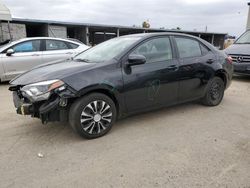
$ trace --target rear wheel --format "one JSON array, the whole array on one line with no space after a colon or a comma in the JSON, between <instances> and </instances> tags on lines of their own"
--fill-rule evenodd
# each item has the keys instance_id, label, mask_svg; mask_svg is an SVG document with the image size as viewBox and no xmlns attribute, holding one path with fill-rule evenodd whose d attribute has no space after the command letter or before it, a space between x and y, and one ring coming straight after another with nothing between
<instances>
[{"instance_id":1,"label":"rear wheel","mask_svg":"<svg viewBox=\"0 0 250 188\"><path fill-rule=\"evenodd\" d=\"M99 93L94 93L86 96L74 102L74 103L71 107L69 114L69 121L72 128L81 136L88 139L92 139L97 138L104 135L110 131L114 122L115 122L116 118L116 107L113 101L107 96L103 94Z\"/></svg>"},{"instance_id":2,"label":"rear wheel","mask_svg":"<svg viewBox=\"0 0 250 188\"><path fill-rule=\"evenodd\" d=\"M225 85L223 81L220 77L215 77L209 82L208 87L206 93L203 99L202 98L202 103L207 106L216 106L220 104L224 96Z\"/></svg>"}]
</instances>

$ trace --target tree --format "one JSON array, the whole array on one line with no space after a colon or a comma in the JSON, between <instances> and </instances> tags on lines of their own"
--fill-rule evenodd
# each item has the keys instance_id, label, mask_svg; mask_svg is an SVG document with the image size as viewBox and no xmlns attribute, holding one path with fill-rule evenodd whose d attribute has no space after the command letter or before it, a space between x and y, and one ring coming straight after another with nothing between
<instances>
[{"instance_id":1,"label":"tree","mask_svg":"<svg viewBox=\"0 0 250 188\"><path fill-rule=\"evenodd\" d=\"M142 24L142 27L145 28L150 28L150 25L148 21L144 21Z\"/></svg>"}]
</instances>

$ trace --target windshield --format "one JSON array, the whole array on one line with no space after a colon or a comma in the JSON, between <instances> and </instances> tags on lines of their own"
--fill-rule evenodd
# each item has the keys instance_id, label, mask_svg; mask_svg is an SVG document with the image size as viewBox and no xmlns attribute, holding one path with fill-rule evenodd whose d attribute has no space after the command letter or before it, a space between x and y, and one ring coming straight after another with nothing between
<instances>
[{"instance_id":1,"label":"windshield","mask_svg":"<svg viewBox=\"0 0 250 188\"><path fill-rule=\"evenodd\" d=\"M250 44L250 30L246 32L234 43L239 44Z\"/></svg>"},{"instance_id":2,"label":"windshield","mask_svg":"<svg viewBox=\"0 0 250 188\"><path fill-rule=\"evenodd\" d=\"M140 39L142 37L121 37L119 38L115 38L102 43L78 55L73 59L75 60L82 61L92 63L97 63L107 61L112 59L120 54L134 43Z\"/></svg>"}]
</instances>

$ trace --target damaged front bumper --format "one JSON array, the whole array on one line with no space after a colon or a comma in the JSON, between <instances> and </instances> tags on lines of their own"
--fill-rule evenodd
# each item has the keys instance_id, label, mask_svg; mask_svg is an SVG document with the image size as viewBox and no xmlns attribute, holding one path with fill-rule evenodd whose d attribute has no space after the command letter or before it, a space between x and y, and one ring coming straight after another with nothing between
<instances>
[{"instance_id":1,"label":"damaged front bumper","mask_svg":"<svg viewBox=\"0 0 250 188\"><path fill-rule=\"evenodd\" d=\"M22 95L22 92L20 91L20 87L13 87L13 85L10 89L13 93L13 100L16 110L17 114L24 115L30 115L33 117L41 119L42 123L44 123L44 124L48 122L59 121L63 122L68 121L68 114L71 102L75 97L75 95L74 91L68 88L63 91L59 91L57 90L53 91L49 99L47 100L35 102L33 100L32 103L29 99Z\"/></svg>"}]
</instances>

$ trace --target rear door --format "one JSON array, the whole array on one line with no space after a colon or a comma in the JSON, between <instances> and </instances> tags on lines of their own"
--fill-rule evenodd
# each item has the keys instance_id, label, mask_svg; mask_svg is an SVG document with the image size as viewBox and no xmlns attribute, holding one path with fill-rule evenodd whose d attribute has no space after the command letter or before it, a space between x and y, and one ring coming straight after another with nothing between
<instances>
[{"instance_id":1,"label":"rear door","mask_svg":"<svg viewBox=\"0 0 250 188\"><path fill-rule=\"evenodd\" d=\"M125 98L128 112L141 111L153 107L164 106L173 103L177 102L178 84L177 76L176 76L178 68L178 61L174 57L170 38L166 36L167 37L158 37L150 39L144 42L135 48L130 54L136 54L145 56L147 60L145 64L133 66L130 67L126 66L126 59L124 63L123 74L125 93Z\"/></svg>"},{"instance_id":2,"label":"rear door","mask_svg":"<svg viewBox=\"0 0 250 188\"><path fill-rule=\"evenodd\" d=\"M41 40L32 40L28 41L22 42L11 47L7 49L6 49L2 55L1 61L3 62L4 72L4 79L9 80L22 73L28 70L29 70L35 66L39 65L42 63ZM13 49L14 51L13 55L7 56L6 53L8 49Z\"/></svg>"},{"instance_id":3,"label":"rear door","mask_svg":"<svg viewBox=\"0 0 250 188\"><path fill-rule=\"evenodd\" d=\"M216 58L214 54L203 44L199 41L193 38L181 36L175 36L176 45L178 50L180 67L179 70L180 83L179 90L179 100L183 102L199 98L203 96L207 82L214 72L212 66L212 65Z\"/></svg>"},{"instance_id":4,"label":"rear door","mask_svg":"<svg viewBox=\"0 0 250 188\"><path fill-rule=\"evenodd\" d=\"M74 49L72 49L72 48L67 42L59 40L46 39L45 41L44 39L44 48L42 60L45 63L53 61L67 59L73 57L75 53Z\"/></svg>"}]
</instances>

